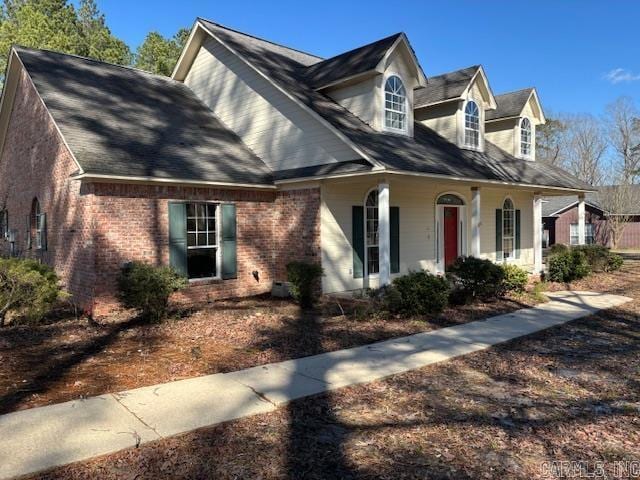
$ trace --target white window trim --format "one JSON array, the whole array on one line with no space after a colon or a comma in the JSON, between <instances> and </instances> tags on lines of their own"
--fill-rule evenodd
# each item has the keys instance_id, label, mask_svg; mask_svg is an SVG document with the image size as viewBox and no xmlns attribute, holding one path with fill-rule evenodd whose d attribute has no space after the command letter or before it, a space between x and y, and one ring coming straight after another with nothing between
<instances>
[{"instance_id":1,"label":"white window trim","mask_svg":"<svg viewBox=\"0 0 640 480\"><path fill-rule=\"evenodd\" d=\"M467 231L468 227L467 210L467 201L464 195L456 191L448 191L437 194L435 201L436 223L435 227L436 235L435 241L436 245L435 258L436 274L445 274L444 243L444 207L453 207L458 208L458 252L460 256L464 256L468 255L468 238ZM446 195L454 195L462 200L463 205L444 205L438 204L439 199Z\"/></svg>"},{"instance_id":2,"label":"white window trim","mask_svg":"<svg viewBox=\"0 0 640 480\"><path fill-rule=\"evenodd\" d=\"M470 97L463 102L461 112L459 126L460 130L459 143L462 148L469 150L482 152L484 151L485 141L484 135L485 131L484 124L484 112L483 103L472 97ZM478 146L466 145L466 108L469 102L474 102L478 108L479 112L479 128L478 135L479 133Z\"/></svg>"},{"instance_id":3,"label":"white window trim","mask_svg":"<svg viewBox=\"0 0 640 480\"><path fill-rule=\"evenodd\" d=\"M363 274L364 278L369 279L377 279L379 276L380 264L379 266L380 261L378 257L378 272L369 274L368 259L368 254L369 246L368 242L367 221L367 200L370 194L373 192L379 193L377 186L368 190L365 195L363 203L364 211L363 219L364 223L364 257ZM379 241L377 245L371 245L378 247L378 253L380 248ZM379 234L379 224L378 226L378 236Z\"/></svg>"},{"instance_id":4,"label":"white window trim","mask_svg":"<svg viewBox=\"0 0 640 480\"><path fill-rule=\"evenodd\" d=\"M517 142L518 146L517 152L518 154L517 156L524 159L533 159L533 140L534 142L533 133L533 124L530 118L525 116L520 118L518 122ZM522 144L523 146L522 138L522 124L525 119L529 122L530 141L529 144L529 153L527 154L522 153Z\"/></svg>"},{"instance_id":5,"label":"white window trim","mask_svg":"<svg viewBox=\"0 0 640 480\"><path fill-rule=\"evenodd\" d=\"M593 223L585 222L585 245L596 244L596 236L595 227ZM578 229L578 223L570 223L569 240L569 246L579 246L579 236L577 231ZM576 232L575 239L576 237L576 243L572 242L573 235L572 234L572 230L575 226ZM592 240L591 244L586 240L590 237ZM591 235L588 235L588 231L589 227L591 230Z\"/></svg>"},{"instance_id":6,"label":"white window trim","mask_svg":"<svg viewBox=\"0 0 640 480\"><path fill-rule=\"evenodd\" d=\"M381 91L381 122L382 130L387 132L405 135L409 135L410 131L409 128L409 124L412 119L410 116L410 112L412 112L412 106L410 105L409 92L403 76L396 72L391 71L386 73L383 79ZM405 129L398 129L386 126L386 84L389 78L394 76L400 79L405 90Z\"/></svg>"},{"instance_id":7,"label":"white window trim","mask_svg":"<svg viewBox=\"0 0 640 480\"><path fill-rule=\"evenodd\" d=\"M515 255L516 249L516 204L511 196L506 196L503 200L501 205L502 217L501 234L502 232L502 262L505 263L513 262L517 260ZM513 235L511 236L513 244L512 254L508 259L505 255L505 247L504 249L505 241L504 225L505 219L505 212L504 205L506 200L510 200L513 206L512 215L512 223Z\"/></svg>"},{"instance_id":8,"label":"white window trim","mask_svg":"<svg viewBox=\"0 0 640 480\"><path fill-rule=\"evenodd\" d=\"M184 201L185 207L190 204L204 204L208 205L211 204L216 205L216 246L215 244L216 252L216 276L205 277L188 278L188 283L194 283L218 280L222 280L222 257L221 234L221 205L226 202L208 201L201 201L195 200L193 201ZM188 247L188 226L185 233L187 236L187 253L190 249L192 250L200 248L213 248L209 246L205 247ZM188 271L188 258L187 261L187 278L189 274ZM186 215L185 218L188 224L188 215Z\"/></svg>"}]
</instances>

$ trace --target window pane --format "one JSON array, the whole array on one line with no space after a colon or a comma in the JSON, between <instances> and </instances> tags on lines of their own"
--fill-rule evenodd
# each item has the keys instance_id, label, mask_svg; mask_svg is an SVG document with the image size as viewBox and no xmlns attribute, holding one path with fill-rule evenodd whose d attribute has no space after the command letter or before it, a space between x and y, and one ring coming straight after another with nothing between
<instances>
[{"instance_id":1,"label":"window pane","mask_svg":"<svg viewBox=\"0 0 640 480\"><path fill-rule=\"evenodd\" d=\"M211 232L215 232L216 228L216 220L211 218L210 218L207 223L208 230Z\"/></svg>"},{"instance_id":2,"label":"window pane","mask_svg":"<svg viewBox=\"0 0 640 480\"><path fill-rule=\"evenodd\" d=\"M208 204L207 207L208 216L211 217L215 218L216 213L217 205L213 204Z\"/></svg>"},{"instance_id":3,"label":"window pane","mask_svg":"<svg viewBox=\"0 0 640 480\"><path fill-rule=\"evenodd\" d=\"M192 217L196 216L195 215L195 204L187 204L187 216Z\"/></svg>"},{"instance_id":4,"label":"window pane","mask_svg":"<svg viewBox=\"0 0 640 480\"><path fill-rule=\"evenodd\" d=\"M197 237L197 243L199 246L203 246L207 245L207 237L205 233L199 233Z\"/></svg>"},{"instance_id":5,"label":"window pane","mask_svg":"<svg viewBox=\"0 0 640 480\"><path fill-rule=\"evenodd\" d=\"M195 231L196 227L196 220L192 218L188 218L187 221L187 230L190 231Z\"/></svg>"},{"instance_id":6,"label":"window pane","mask_svg":"<svg viewBox=\"0 0 640 480\"><path fill-rule=\"evenodd\" d=\"M214 233L209 233L208 236L208 245L216 245L217 243L216 234Z\"/></svg>"},{"instance_id":7,"label":"window pane","mask_svg":"<svg viewBox=\"0 0 640 480\"><path fill-rule=\"evenodd\" d=\"M374 274L379 273L379 252L378 247L369 247L367 254L368 274Z\"/></svg>"},{"instance_id":8,"label":"window pane","mask_svg":"<svg viewBox=\"0 0 640 480\"><path fill-rule=\"evenodd\" d=\"M187 245L190 246L196 246L196 234L192 233L189 233L187 237Z\"/></svg>"},{"instance_id":9,"label":"window pane","mask_svg":"<svg viewBox=\"0 0 640 480\"><path fill-rule=\"evenodd\" d=\"M210 249L192 249L188 250L187 259L188 274L189 278L204 278L215 277L217 273L216 256L216 251L215 247Z\"/></svg>"}]
</instances>

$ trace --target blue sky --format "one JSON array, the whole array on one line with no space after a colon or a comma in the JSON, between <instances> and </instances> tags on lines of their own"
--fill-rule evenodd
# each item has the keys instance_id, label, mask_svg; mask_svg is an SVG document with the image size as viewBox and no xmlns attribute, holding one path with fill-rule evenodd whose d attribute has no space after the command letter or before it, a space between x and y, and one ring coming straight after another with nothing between
<instances>
[{"instance_id":1,"label":"blue sky","mask_svg":"<svg viewBox=\"0 0 640 480\"><path fill-rule=\"evenodd\" d=\"M331 56L399 31L406 32L428 77L481 62L485 68L495 94L530 86L537 86L545 110L555 112L586 112L599 115L607 103L622 95L630 96L640 102L640 50L638 39L640 24L640 2L616 0L603 1L446 1L432 2L424 0L412 2L325 0L321 2L272 0L263 2L184 0L156 0L152 2L129 0L98 0L112 31L135 48L151 29L170 36L182 26L191 26L197 15L261 37L324 56Z\"/></svg>"}]
</instances>

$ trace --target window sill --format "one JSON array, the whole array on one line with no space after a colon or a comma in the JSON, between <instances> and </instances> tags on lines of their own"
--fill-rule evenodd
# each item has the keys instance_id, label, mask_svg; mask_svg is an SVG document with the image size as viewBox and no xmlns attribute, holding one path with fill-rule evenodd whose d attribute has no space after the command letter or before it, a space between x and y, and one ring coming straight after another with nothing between
<instances>
[{"instance_id":1,"label":"window sill","mask_svg":"<svg viewBox=\"0 0 640 480\"><path fill-rule=\"evenodd\" d=\"M188 279L189 286L193 286L206 285L220 283L223 281L222 278L218 277L209 277L205 278L198 278Z\"/></svg>"}]
</instances>

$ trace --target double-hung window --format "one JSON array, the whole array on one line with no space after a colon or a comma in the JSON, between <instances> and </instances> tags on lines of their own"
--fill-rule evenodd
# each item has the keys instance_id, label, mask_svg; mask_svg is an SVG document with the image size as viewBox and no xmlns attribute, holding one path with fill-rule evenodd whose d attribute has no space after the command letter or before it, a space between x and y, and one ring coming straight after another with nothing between
<instances>
[{"instance_id":1,"label":"double-hung window","mask_svg":"<svg viewBox=\"0 0 640 480\"><path fill-rule=\"evenodd\" d=\"M384 111L385 115L384 121L386 129L405 132L407 129L407 97L406 90L400 78L394 75L389 77L385 84L385 107Z\"/></svg>"},{"instance_id":2,"label":"double-hung window","mask_svg":"<svg viewBox=\"0 0 640 480\"><path fill-rule=\"evenodd\" d=\"M464 145L469 147L476 148L480 148L480 110L477 104L473 100L466 103L464 119Z\"/></svg>"},{"instance_id":3,"label":"double-hung window","mask_svg":"<svg viewBox=\"0 0 640 480\"><path fill-rule=\"evenodd\" d=\"M190 279L219 277L219 225L218 204L210 203L188 203L186 207L187 221L187 265L188 275Z\"/></svg>"},{"instance_id":4,"label":"double-hung window","mask_svg":"<svg viewBox=\"0 0 640 480\"><path fill-rule=\"evenodd\" d=\"M378 190L374 189L367 196L365 204L365 230L366 232L365 239L367 266L367 275L375 274L379 273L379 231L378 208Z\"/></svg>"},{"instance_id":5,"label":"double-hung window","mask_svg":"<svg viewBox=\"0 0 640 480\"><path fill-rule=\"evenodd\" d=\"M531 123L528 118L522 118L520 125L520 135L521 139L520 144L520 151L522 156L526 157L530 157L532 152L532 134Z\"/></svg>"},{"instance_id":6,"label":"double-hung window","mask_svg":"<svg viewBox=\"0 0 640 480\"><path fill-rule=\"evenodd\" d=\"M503 253L504 259L506 261L511 259L514 257L515 245L515 210L513 202L510 198L506 198L503 204L502 218L503 222L502 231Z\"/></svg>"},{"instance_id":7,"label":"double-hung window","mask_svg":"<svg viewBox=\"0 0 640 480\"><path fill-rule=\"evenodd\" d=\"M594 225L590 223L585 223L585 244L595 244L595 234ZM579 245L578 223L574 223L570 225L570 245Z\"/></svg>"}]
</instances>

